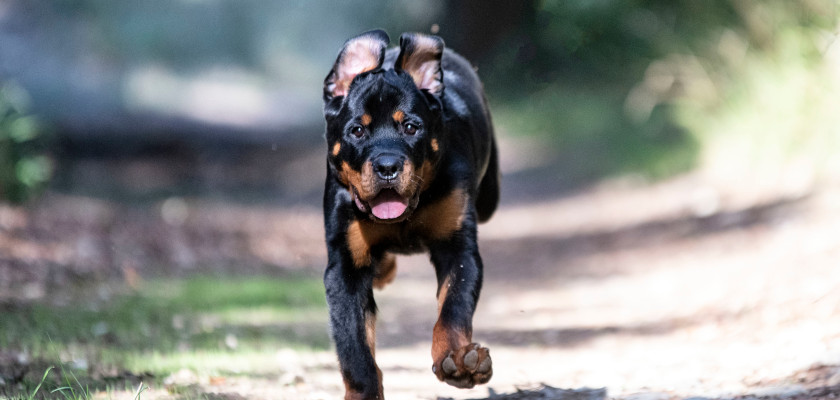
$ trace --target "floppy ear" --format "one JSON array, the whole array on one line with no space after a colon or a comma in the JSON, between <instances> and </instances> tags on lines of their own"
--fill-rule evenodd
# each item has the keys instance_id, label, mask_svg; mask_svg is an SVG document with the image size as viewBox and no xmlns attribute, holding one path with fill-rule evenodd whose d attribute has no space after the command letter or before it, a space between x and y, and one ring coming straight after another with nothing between
<instances>
[{"instance_id":1,"label":"floppy ear","mask_svg":"<svg viewBox=\"0 0 840 400\"><path fill-rule=\"evenodd\" d=\"M395 64L395 70L408 72L418 88L435 95L441 94L444 88L441 60L444 48L444 42L440 37L425 35L417 33L403 33L400 38L400 53Z\"/></svg>"},{"instance_id":2,"label":"floppy ear","mask_svg":"<svg viewBox=\"0 0 840 400\"><path fill-rule=\"evenodd\" d=\"M334 65L324 82L323 96L325 103L337 97L346 95L354 77L361 73L380 68L383 64L385 49L390 41L388 36L383 30L373 30L347 40L338 56Z\"/></svg>"}]
</instances>

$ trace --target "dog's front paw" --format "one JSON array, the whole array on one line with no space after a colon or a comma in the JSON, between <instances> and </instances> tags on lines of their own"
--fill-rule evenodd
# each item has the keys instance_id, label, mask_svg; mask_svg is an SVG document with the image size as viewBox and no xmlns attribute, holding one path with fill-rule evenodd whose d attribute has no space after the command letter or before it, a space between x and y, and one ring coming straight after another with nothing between
<instances>
[{"instance_id":1,"label":"dog's front paw","mask_svg":"<svg viewBox=\"0 0 840 400\"><path fill-rule=\"evenodd\" d=\"M448 355L441 360L435 362L433 366L433 371L439 380L443 381L452 386L460 388L471 388L478 384L483 384L489 381L492 376L492 362L488 348L482 347L478 343L473 343L456 350L450 351Z\"/></svg>"}]
</instances>

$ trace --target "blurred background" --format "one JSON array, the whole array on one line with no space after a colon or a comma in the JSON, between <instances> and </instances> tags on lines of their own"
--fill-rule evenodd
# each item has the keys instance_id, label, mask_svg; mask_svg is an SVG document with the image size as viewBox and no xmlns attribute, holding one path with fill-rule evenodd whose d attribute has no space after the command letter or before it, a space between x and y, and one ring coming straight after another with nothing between
<instances>
[{"instance_id":1,"label":"blurred background","mask_svg":"<svg viewBox=\"0 0 840 400\"><path fill-rule=\"evenodd\" d=\"M503 176L502 207L496 219L481 230L489 289L542 294L501 303L490 296L484 312L504 326L488 326L488 340L504 346L567 349L602 336L664 334L727 320L737 325L731 332L781 326L779 321L821 321L802 328L824 347L793 350L787 364L752 356L755 364L778 366L770 375L783 378L820 360L840 382L833 365L840 364L836 265L840 252L836 231L840 188L840 7L835 0L753 1L749 0L383 1L292 1L158 0L135 2L96 0L6 0L0 3L0 385L8 396L34 393L42 374L60 382L69 375L93 388L81 394L95 397L98 390L125 391L142 382L168 396L199 396L213 386L258 397L260 385L318 396L342 389L330 357L320 276L325 262L320 206L325 168L321 85L344 40L368 29L385 28L395 44L402 31L433 33L473 62L484 82L501 146ZM614 375L576 373L559 383L553 375L541 378L567 387L590 385L625 394L652 385L632 366L619 364ZM409 320L396 306L381 339L387 357L421 343L430 327ZM407 259L400 273L415 287L432 284L422 303L406 285L391 303L428 305L434 322L433 276L424 257ZM713 386L742 393L766 381L763 371L752 381L738 371ZM580 303L568 293L608 284L613 297ZM783 296L790 319L767 321L740 318L777 310ZM679 395L703 394L703 388L676 381L669 388ZM700 293L668 311L656 308L683 293ZM637 275L655 270L649 281L628 280L615 283L605 277ZM765 280L751 288L720 286L723 281L753 281L757 275ZM513 374L499 385L538 382L535 376ZM267 381L233 390L240 376ZM731 350L728 332L710 348ZM419 393L412 379L405 378L405 393ZM814 267L800 283L796 267ZM567 315L570 301L580 307L580 314ZM65 366L61 373L43 374L51 366ZM719 267L699 273L700 264Z\"/></svg>"}]
</instances>

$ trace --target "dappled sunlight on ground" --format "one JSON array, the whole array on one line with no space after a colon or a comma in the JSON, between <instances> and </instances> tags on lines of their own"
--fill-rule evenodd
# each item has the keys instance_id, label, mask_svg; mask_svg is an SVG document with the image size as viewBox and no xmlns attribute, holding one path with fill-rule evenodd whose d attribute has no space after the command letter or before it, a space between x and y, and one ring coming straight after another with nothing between
<instances>
[{"instance_id":1,"label":"dappled sunlight on ground","mask_svg":"<svg viewBox=\"0 0 840 400\"><path fill-rule=\"evenodd\" d=\"M507 207L480 232L486 269L485 286L475 320L475 339L492 348L495 374L489 386L500 392L514 392L516 387L544 382L558 387L607 387L611 396L624 396L639 392L665 392L672 396L726 396L755 392L762 387L785 384L804 389L786 378L817 364L837 364L840 357L840 272L836 268L840 253L840 242L835 235L838 187L829 185L808 194L768 193L757 196L746 183L737 191L722 188L717 211L698 215L692 189L703 186L698 177L683 177L650 187L600 187L547 203ZM410 344L424 359L434 317L434 276L426 259L418 257L397 261L401 272L393 286L380 294L380 342L396 348ZM446 393L446 397L469 398L478 396ZM382 357L390 351L387 346L376 353ZM429 360L422 360L415 367L420 370ZM524 220L529 229L516 226Z\"/></svg>"},{"instance_id":2,"label":"dappled sunlight on ground","mask_svg":"<svg viewBox=\"0 0 840 400\"><path fill-rule=\"evenodd\" d=\"M478 232L485 266L485 283L474 324L474 339L492 350L495 373L489 385L462 392L437 382L431 371L431 331L436 318L435 277L426 255L399 258L397 281L376 294L379 307L377 357L384 374L389 399L480 398L546 384L561 388L606 387L608 396L625 397L641 393L650 398L727 397L752 393L773 396L828 390L840 380L840 271L836 268L840 253L836 216L840 214L840 186L833 180L780 179L775 187L763 181L732 183L712 180L701 171L652 184L623 179L539 198L540 186L526 180L517 184L528 191L508 193L497 215ZM131 206L117 201L51 192L30 208L0 207L0 278L4 299L39 299L68 283L117 280L133 286L148 276L186 276L199 273L282 276L290 271L318 280L325 262L320 204L315 200L275 207L264 202L232 202L206 197L171 197ZM344 390L332 351L267 349L258 355L228 344L220 365L238 365L237 372L184 368L171 376L157 376L143 398L168 398L174 393L217 394L223 398L275 398L275 394L298 398L334 398ZM284 317L255 308L238 316L225 315L240 329L272 334ZM326 324L322 317L299 320L305 332L317 330L312 322ZM243 342L245 336L227 335L223 342ZM178 358L168 358L166 369L177 369ZM146 360L132 361L139 374Z\"/></svg>"}]
</instances>

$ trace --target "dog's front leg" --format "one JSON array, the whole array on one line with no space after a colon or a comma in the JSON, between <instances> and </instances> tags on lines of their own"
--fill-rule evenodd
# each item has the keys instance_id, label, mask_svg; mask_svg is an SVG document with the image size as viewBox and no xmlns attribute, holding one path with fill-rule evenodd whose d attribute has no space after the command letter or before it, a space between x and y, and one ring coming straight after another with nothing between
<instances>
[{"instance_id":1,"label":"dog's front leg","mask_svg":"<svg viewBox=\"0 0 840 400\"><path fill-rule=\"evenodd\" d=\"M341 251L330 251L330 261L324 276L332 333L346 390L345 399L382 399L381 372L374 361L375 329L375 306L372 290L373 275L372 268L358 268L344 257L332 255Z\"/></svg>"},{"instance_id":2,"label":"dog's front leg","mask_svg":"<svg viewBox=\"0 0 840 400\"><path fill-rule=\"evenodd\" d=\"M470 388L477 384L487 383L492 375L492 363L488 349L472 342L472 319L481 289L482 277L482 263L477 244L474 218L467 218L460 231L456 232L449 240L436 243L430 247L431 257L436 270L438 285L438 319L434 327L432 348L433 370L438 379L458 388Z\"/></svg>"},{"instance_id":3,"label":"dog's front leg","mask_svg":"<svg viewBox=\"0 0 840 400\"><path fill-rule=\"evenodd\" d=\"M332 338L335 344L345 388L345 399L383 399L381 377L381 372L374 361L375 329L375 317L376 309L372 289L374 274L374 257L355 257L365 262L360 264L354 261L353 253L349 247L348 232L349 222L352 218L352 200L348 192L328 173L326 181L324 202L325 232L328 255L328 264L324 276L324 281L329 312Z\"/></svg>"}]
</instances>

